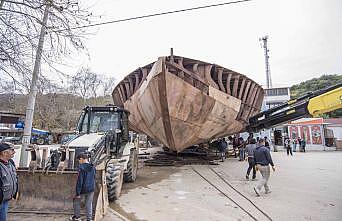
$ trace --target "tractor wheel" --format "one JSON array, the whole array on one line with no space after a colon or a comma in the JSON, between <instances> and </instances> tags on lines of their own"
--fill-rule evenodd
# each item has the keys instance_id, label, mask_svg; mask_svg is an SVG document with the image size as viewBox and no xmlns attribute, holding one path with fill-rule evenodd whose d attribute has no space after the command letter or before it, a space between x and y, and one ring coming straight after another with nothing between
<instances>
[{"instance_id":1,"label":"tractor wheel","mask_svg":"<svg viewBox=\"0 0 342 221\"><path fill-rule=\"evenodd\" d=\"M121 166L115 165L113 163L109 163L107 166L106 176L108 195L108 200L110 201L114 201L118 199L120 195L123 182L123 171Z\"/></svg>"},{"instance_id":2,"label":"tractor wheel","mask_svg":"<svg viewBox=\"0 0 342 221\"><path fill-rule=\"evenodd\" d=\"M125 173L124 174L124 181L127 182L134 182L136 180L138 167L138 151L136 149L132 149L134 150L131 150L129 160L127 164L127 169Z\"/></svg>"}]
</instances>

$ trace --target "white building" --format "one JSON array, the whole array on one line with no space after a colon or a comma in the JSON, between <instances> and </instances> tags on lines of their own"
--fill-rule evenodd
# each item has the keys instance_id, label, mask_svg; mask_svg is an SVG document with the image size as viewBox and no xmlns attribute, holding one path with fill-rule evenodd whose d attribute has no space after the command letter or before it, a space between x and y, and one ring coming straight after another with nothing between
<instances>
[{"instance_id":1,"label":"white building","mask_svg":"<svg viewBox=\"0 0 342 221\"><path fill-rule=\"evenodd\" d=\"M267 110L271 108L279 105L290 100L290 88L288 87L280 87L276 88L264 89L265 91L264 104Z\"/></svg>"}]
</instances>

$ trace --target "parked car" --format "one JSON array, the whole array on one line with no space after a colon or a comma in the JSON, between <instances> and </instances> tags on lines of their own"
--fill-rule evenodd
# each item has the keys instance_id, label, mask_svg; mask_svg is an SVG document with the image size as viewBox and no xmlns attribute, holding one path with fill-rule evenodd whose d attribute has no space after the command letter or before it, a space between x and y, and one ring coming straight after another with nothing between
<instances>
[{"instance_id":1,"label":"parked car","mask_svg":"<svg viewBox=\"0 0 342 221\"><path fill-rule=\"evenodd\" d=\"M52 135L46 135L36 134L32 134L31 139L31 143L36 144L42 145L45 144L51 145L53 141L53 139Z\"/></svg>"},{"instance_id":2,"label":"parked car","mask_svg":"<svg viewBox=\"0 0 342 221\"><path fill-rule=\"evenodd\" d=\"M9 142L13 144L20 144L21 143L21 139L23 138L19 137L6 137L1 141L5 142Z\"/></svg>"}]
</instances>

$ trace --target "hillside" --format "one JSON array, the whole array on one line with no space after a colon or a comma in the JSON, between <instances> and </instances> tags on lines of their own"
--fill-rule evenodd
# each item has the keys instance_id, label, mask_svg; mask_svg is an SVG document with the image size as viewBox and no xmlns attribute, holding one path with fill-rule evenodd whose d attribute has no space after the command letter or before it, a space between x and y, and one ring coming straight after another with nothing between
<instances>
[{"instance_id":1,"label":"hillside","mask_svg":"<svg viewBox=\"0 0 342 221\"><path fill-rule=\"evenodd\" d=\"M291 98L297 98L303 95L308 92L313 91L319 90L342 82L342 75L322 75L321 77L308 80L299 84L294 85L290 88L291 92Z\"/></svg>"},{"instance_id":2,"label":"hillside","mask_svg":"<svg viewBox=\"0 0 342 221\"><path fill-rule=\"evenodd\" d=\"M297 98L307 93L307 92L319 90L327 87L341 83L342 83L342 75L322 75L321 77L308 80L299 84L294 85L290 88L291 92L291 98ZM341 109L327 114L322 115L322 117L327 118L333 117L337 118L342 117L342 111Z\"/></svg>"},{"instance_id":3,"label":"hillside","mask_svg":"<svg viewBox=\"0 0 342 221\"><path fill-rule=\"evenodd\" d=\"M83 108L88 105L105 105L113 102L110 96L86 99L84 100L80 97L76 95L70 94L57 94L39 94L36 99L35 112L34 117L33 126L38 128L57 132L58 131L71 130L76 127L76 122ZM19 113L25 114L27 102L27 96L25 95L13 94L15 95L4 94L0 94L0 111L8 112Z\"/></svg>"}]
</instances>

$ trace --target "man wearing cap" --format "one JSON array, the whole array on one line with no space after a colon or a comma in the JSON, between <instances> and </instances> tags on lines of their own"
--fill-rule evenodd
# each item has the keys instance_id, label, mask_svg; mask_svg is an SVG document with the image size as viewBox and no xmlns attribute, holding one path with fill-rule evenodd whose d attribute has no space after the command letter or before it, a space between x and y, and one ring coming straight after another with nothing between
<instances>
[{"instance_id":1,"label":"man wearing cap","mask_svg":"<svg viewBox=\"0 0 342 221\"><path fill-rule=\"evenodd\" d=\"M81 220L80 217L80 206L81 196L85 198L86 204L87 221L92 221L92 205L95 188L95 180L96 172L95 168L88 160L89 156L85 153L80 153L77 157L79 164L78 177L76 187L76 194L74 197L73 203L74 209L74 215L70 217L69 221L77 221Z\"/></svg>"},{"instance_id":2,"label":"man wearing cap","mask_svg":"<svg viewBox=\"0 0 342 221\"><path fill-rule=\"evenodd\" d=\"M14 146L13 144L7 143L0 143L0 184L1 188L0 195L0 221L6 221L7 217L8 205L9 200L16 197L16 195L18 191L18 179L17 177L15 165L13 160L11 159L13 158L15 153Z\"/></svg>"},{"instance_id":3,"label":"man wearing cap","mask_svg":"<svg viewBox=\"0 0 342 221\"><path fill-rule=\"evenodd\" d=\"M275 167L271 157L270 150L266 147L265 146L265 141L262 137L259 141L259 146L255 149L254 154L254 158L256 165L256 169L260 171L262 177L258 185L254 189L255 192L257 196L260 196L260 192L263 186L265 189L265 193L267 194L271 193L271 192L267 183L269 179L270 175L270 164L272 167L273 171L275 171Z\"/></svg>"}]
</instances>

